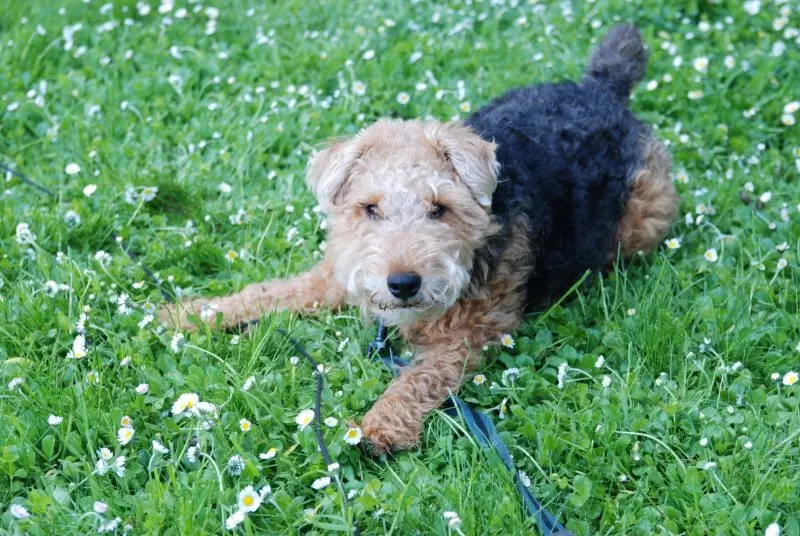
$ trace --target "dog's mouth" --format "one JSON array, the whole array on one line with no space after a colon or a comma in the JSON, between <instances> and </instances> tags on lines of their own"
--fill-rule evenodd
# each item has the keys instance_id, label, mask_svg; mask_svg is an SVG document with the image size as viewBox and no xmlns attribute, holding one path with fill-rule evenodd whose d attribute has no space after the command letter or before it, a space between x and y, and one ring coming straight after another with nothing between
<instances>
[{"instance_id":1,"label":"dog's mouth","mask_svg":"<svg viewBox=\"0 0 800 536\"><path fill-rule=\"evenodd\" d=\"M376 308L382 311L403 310L410 310L421 309L429 307L436 302L431 297L427 299L423 297L410 300L386 300L381 298L377 293L373 293L370 298L370 303Z\"/></svg>"}]
</instances>

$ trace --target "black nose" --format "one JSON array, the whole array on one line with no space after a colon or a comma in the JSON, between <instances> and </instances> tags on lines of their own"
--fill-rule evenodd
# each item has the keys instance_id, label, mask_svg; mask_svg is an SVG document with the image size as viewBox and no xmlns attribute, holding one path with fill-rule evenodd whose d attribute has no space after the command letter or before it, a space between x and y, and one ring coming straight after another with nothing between
<instances>
[{"instance_id":1,"label":"black nose","mask_svg":"<svg viewBox=\"0 0 800 536\"><path fill-rule=\"evenodd\" d=\"M387 279L387 286L391 293L396 297L403 300L407 300L416 295L420 288L421 284L421 277L415 273L408 272L406 273L400 273L390 274Z\"/></svg>"}]
</instances>

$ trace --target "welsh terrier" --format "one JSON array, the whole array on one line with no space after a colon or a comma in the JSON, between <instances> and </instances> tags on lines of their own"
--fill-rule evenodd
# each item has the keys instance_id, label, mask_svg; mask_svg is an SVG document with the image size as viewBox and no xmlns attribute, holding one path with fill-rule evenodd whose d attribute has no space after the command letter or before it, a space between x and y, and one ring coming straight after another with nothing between
<instances>
[{"instance_id":1,"label":"welsh terrier","mask_svg":"<svg viewBox=\"0 0 800 536\"><path fill-rule=\"evenodd\" d=\"M210 300L189 300L161 311L161 319L191 330L189 319L214 306L222 326L236 326L277 308L307 313L348 304L359 306L366 316L397 326L415 353L414 365L397 378L363 418L361 427L376 453L411 447L417 442L425 415L439 406L480 362L482 346L517 328L525 312L539 309L568 289L588 270L604 269L617 257L650 251L662 240L676 213L677 197L670 176L671 160L664 147L627 107L630 92L646 73L647 55L641 36L632 25L614 27L596 50L580 83L545 84L513 90L482 108L462 123L381 119L351 139L337 142L311 157L306 180L330 221L329 241L322 263L297 277L248 285L238 294Z\"/></svg>"}]
</instances>

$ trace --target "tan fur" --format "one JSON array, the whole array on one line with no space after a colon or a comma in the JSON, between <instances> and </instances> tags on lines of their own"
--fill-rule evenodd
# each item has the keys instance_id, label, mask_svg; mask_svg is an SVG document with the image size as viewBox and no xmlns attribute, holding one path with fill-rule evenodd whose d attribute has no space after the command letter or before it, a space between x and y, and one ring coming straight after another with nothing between
<instances>
[{"instance_id":1,"label":"tan fur","mask_svg":"<svg viewBox=\"0 0 800 536\"><path fill-rule=\"evenodd\" d=\"M415 364L392 383L363 419L362 427L376 454L416 444L425 416L460 386L466 375L480 362L483 346L520 325L533 254L528 221L522 217L512 223L509 242L497 260L476 260L475 255L500 228L491 216L491 198L497 185L498 166L494 148L460 123L382 120L350 140L339 141L318 153L309 161L307 180L329 218L327 258L311 271L292 279L250 285L238 294L213 300L190 300L162 310L161 319L191 329L187 312L200 315L211 303L222 316L222 326L233 326L259 317L262 313L278 308L311 313L319 307L337 307L346 301L361 308L365 315L398 327L416 353ZM651 247L661 238L675 210L675 195L668 177L669 161L660 143L649 142L645 164L632 182L632 197L619 236L625 251ZM415 272L421 276L421 291L406 303L394 297L387 288L387 275L398 272ZM439 218L430 216L437 205L447 207Z\"/></svg>"},{"instance_id":2,"label":"tan fur","mask_svg":"<svg viewBox=\"0 0 800 536\"><path fill-rule=\"evenodd\" d=\"M665 148L658 140L651 138L644 142L644 166L635 173L631 182L631 195L617 229L617 241L622 254L628 257L640 251L648 253L664 238L675 217L677 209L678 199L674 186L670 178L671 160ZM614 257L617 253L616 248L612 253Z\"/></svg>"}]
</instances>

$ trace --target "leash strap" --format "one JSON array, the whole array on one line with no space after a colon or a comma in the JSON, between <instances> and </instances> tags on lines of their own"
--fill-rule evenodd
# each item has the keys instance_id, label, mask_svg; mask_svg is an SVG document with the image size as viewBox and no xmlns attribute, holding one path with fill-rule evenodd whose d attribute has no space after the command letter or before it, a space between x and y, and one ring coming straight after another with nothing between
<instances>
[{"instance_id":1,"label":"leash strap","mask_svg":"<svg viewBox=\"0 0 800 536\"><path fill-rule=\"evenodd\" d=\"M492 448L497 453L508 470L513 472L514 482L529 516L534 518L544 536L573 536L562 524L561 525L553 514L548 511L523 483L520 471L516 469L507 447L502 440L491 419L485 414L473 408L456 395L452 394L442 409L446 414L454 418L461 416L470 432L481 447L486 450ZM403 368L412 365L408 360L396 356L387 342L387 328L380 322L376 338L368 347L367 353L370 358L381 362L397 376L401 374Z\"/></svg>"}]
</instances>

